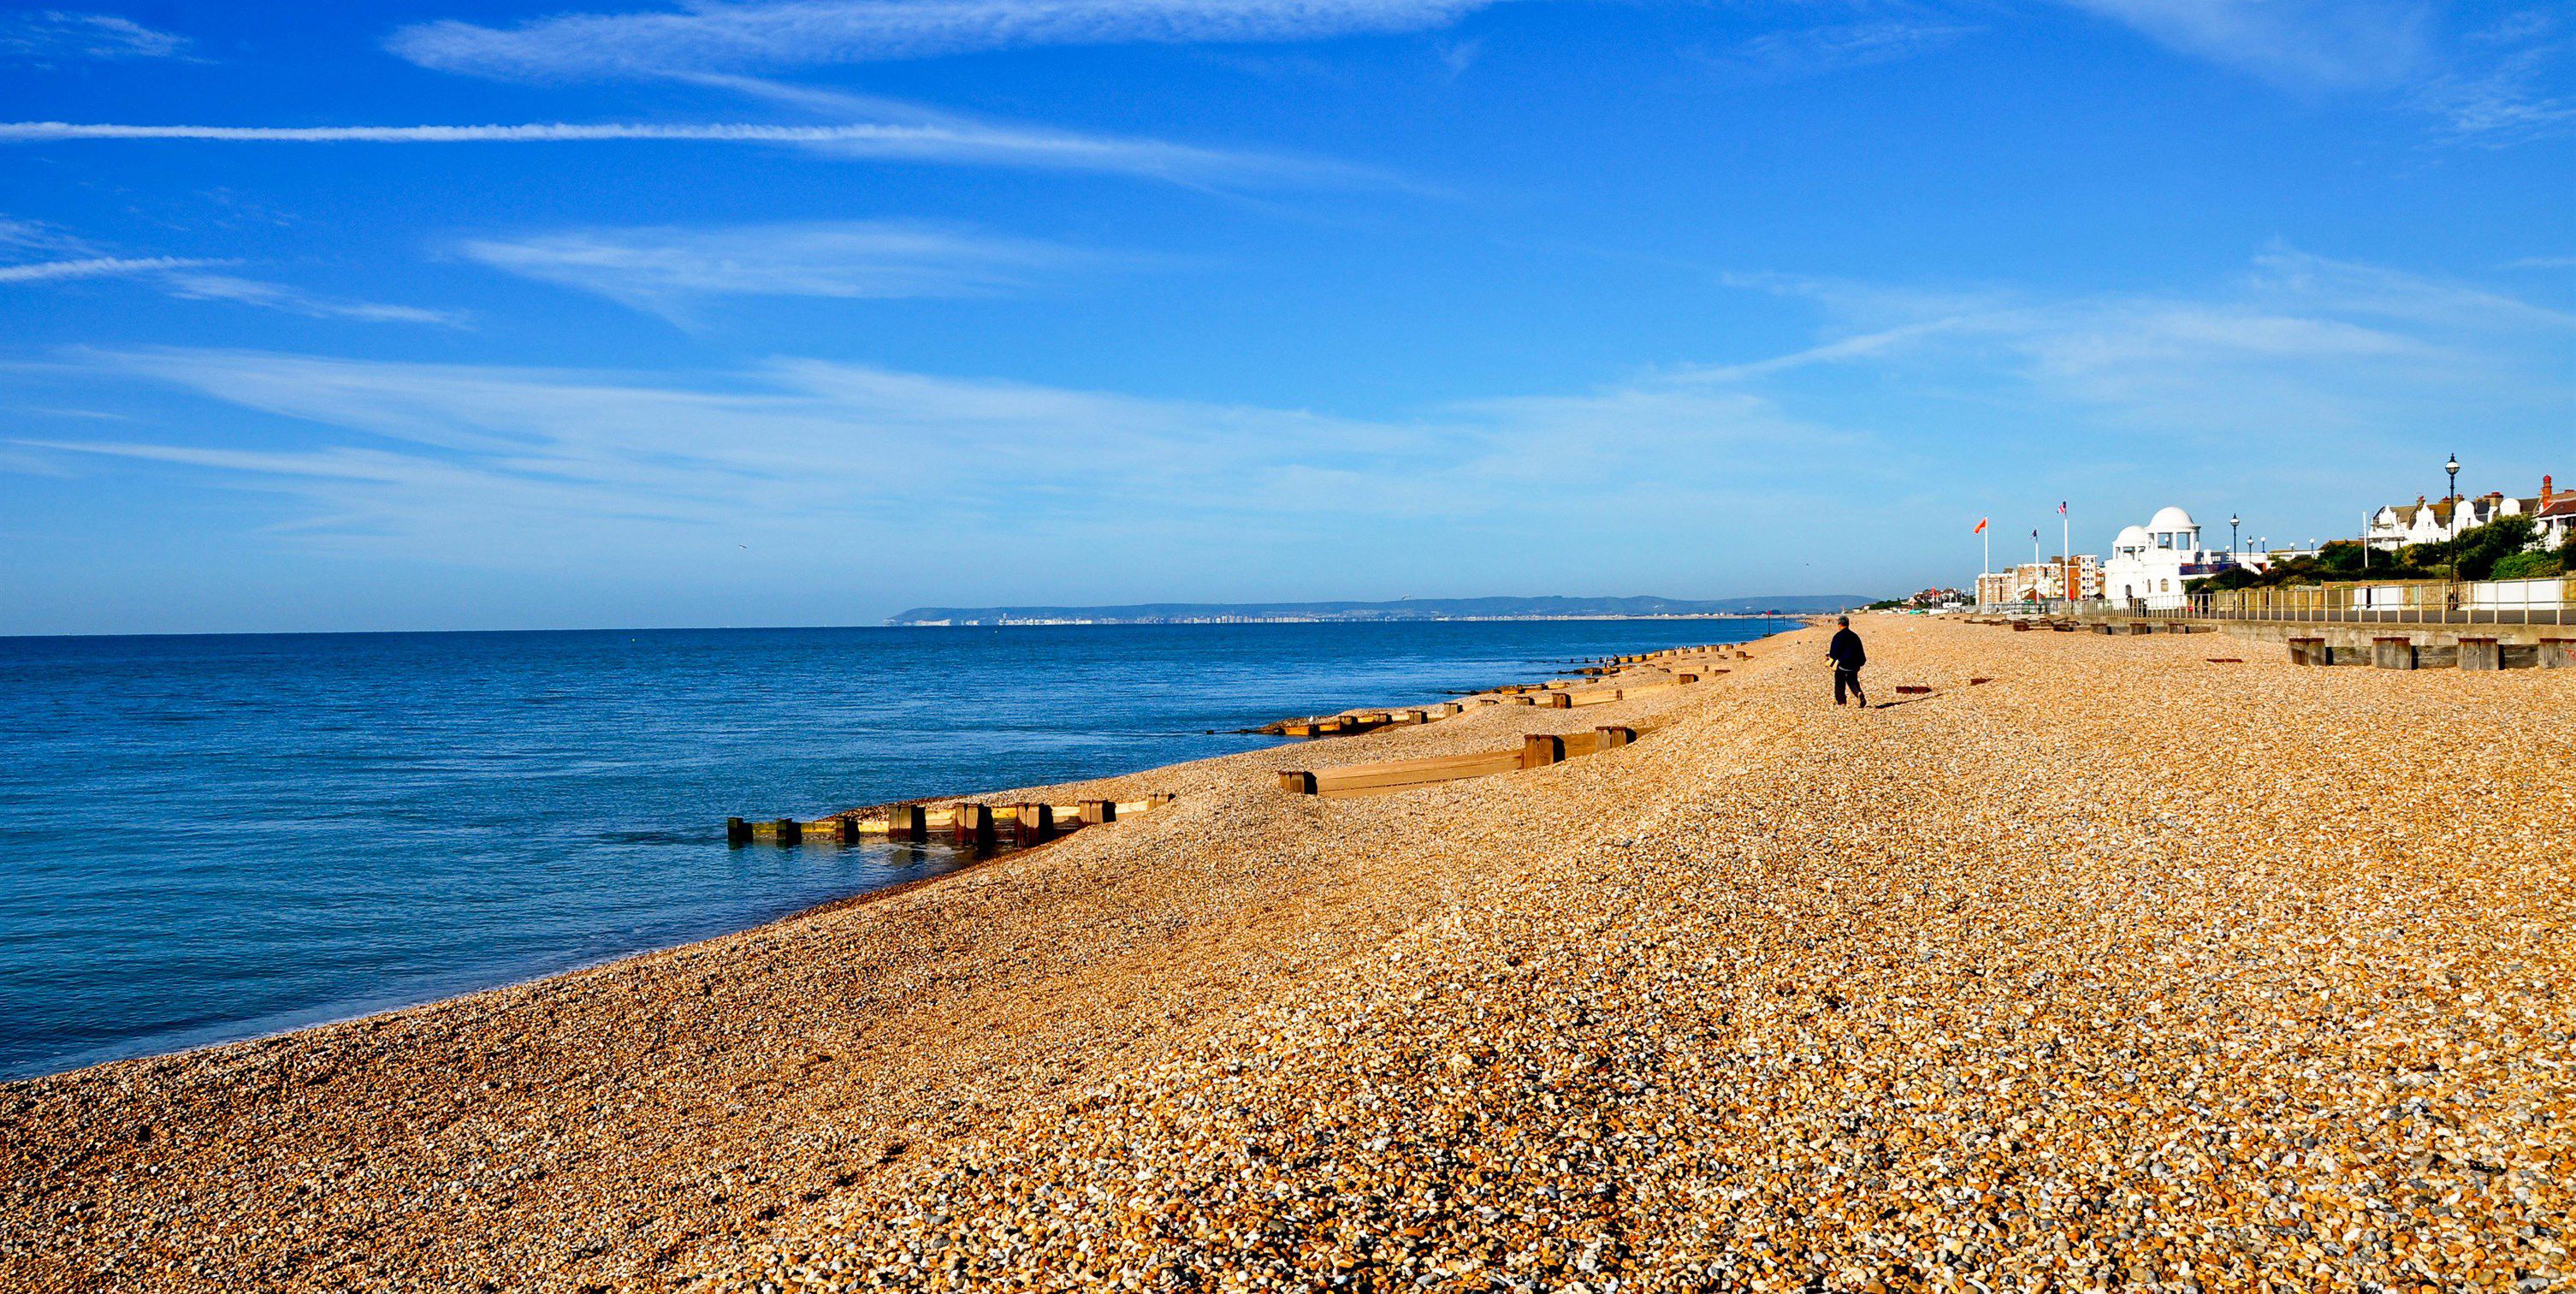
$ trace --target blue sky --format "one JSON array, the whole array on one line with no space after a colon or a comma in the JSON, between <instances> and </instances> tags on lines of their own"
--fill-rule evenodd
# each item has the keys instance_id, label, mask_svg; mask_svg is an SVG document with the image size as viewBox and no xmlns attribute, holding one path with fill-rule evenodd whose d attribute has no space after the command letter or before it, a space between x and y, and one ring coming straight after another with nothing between
<instances>
[{"instance_id":1,"label":"blue sky","mask_svg":"<svg viewBox=\"0 0 2576 1294\"><path fill-rule=\"evenodd\" d=\"M362 6L173 4L0 10L0 633L863 623L910 605L1595 593L1896 592L1973 577L1983 514L2010 556L2068 500L2081 551L2169 501L2279 543L2352 533L2368 506L2438 492L2449 452L2473 492L2576 479L2576 20L2562 5L2284 0L834 0L597 7L408 0Z\"/></svg>"}]
</instances>

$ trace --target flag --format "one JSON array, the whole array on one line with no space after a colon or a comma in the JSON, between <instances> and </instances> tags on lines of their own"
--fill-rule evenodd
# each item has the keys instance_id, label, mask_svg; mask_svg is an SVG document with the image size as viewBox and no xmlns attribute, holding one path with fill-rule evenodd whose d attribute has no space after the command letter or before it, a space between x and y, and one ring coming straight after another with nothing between
<instances>
[{"instance_id":1,"label":"flag","mask_svg":"<svg viewBox=\"0 0 2576 1294\"><path fill-rule=\"evenodd\" d=\"M1981 534L1986 531L1988 523L1988 519L1982 518L1972 530L1972 534Z\"/></svg>"},{"instance_id":2,"label":"flag","mask_svg":"<svg viewBox=\"0 0 2576 1294\"><path fill-rule=\"evenodd\" d=\"M2068 506L2066 502L2062 501L2057 510L2061 516L2067 515Z\"/></svg>"}]
</instances>

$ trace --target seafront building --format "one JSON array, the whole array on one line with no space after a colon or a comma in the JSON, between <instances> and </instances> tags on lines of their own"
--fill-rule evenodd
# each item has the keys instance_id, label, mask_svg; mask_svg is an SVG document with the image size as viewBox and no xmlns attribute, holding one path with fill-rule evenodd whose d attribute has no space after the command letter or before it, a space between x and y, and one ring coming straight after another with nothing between
<instances>
[{"instance_id":1,"label":"seafront building","mask_svg":"<svg viewBox=\"0 0 2576 1294\"><path fill-rule=\"evenodd\" d=\"M2103 597L2103 568L2094 554L2060 555L2044 561L2019 564L2007 570L1980 575L1976 602L1985 605Z\"/></svg>"},{"instance_id":2,"label":"seafront building","mask_svg":"<svg viewBox=\"0 0 2576 1294\"><path fill-rule=\"evenodd\" d=\"M2576 492L2556 493L2551 475L2544 475L2535 496L2513 497L2498 491L2473 498L2445 499L2428 503L2420 494L2414 503L2384 506L2370 516L2366 540L2374 551L2393 551L2403 546L2445 540L2457 533L2515 515L2532 517L2546 547L2556 547L2576 525Z\"/></svg>"},{"instance_id":3,"label":"seafront building","mask_svg":"<svg viewBox=\"0 0 2576 1294\"><path fill-rule=\"evenodd\" d=\"M2115 538L2110 559L2103 568L2104 595L2117 603L2162 609L2183 606L2188 580L2218 574L2239 565L2259 570L2266 564L2261 556L2209 550L2203 544L2201 527L2182 507L2168 506L2158 510L2145 525L2128 525Z\"/></svg>"},{"instance_id":4,"label":"seafront building","mask_svg":"<svg viewBox=\"0 0 2576 1294\"><path fill-rule=\"evenodd\" d=\"M2106 562L2087 555L2061 556L1979 576L1975 602L1987 607L2066 599L2106 599L2123 606L2155 611L2186 606L2188 582L2240 568L2260 574L2279 562L2319 556L2317 547L2213 550L2207 546L2202 526L2182 507L2160 508L2147 522L2119 530ZM2439 541L2504 518L2523 515L2532 519L2540 549L2555 549L2576 533L2576 490L2556 491L2552 476L2543 475L2536 495L2515 498L2498 491L2476 497L2384 506L2369 516L2365 539L2372 551L2390 552L2404 546Z\"/></svg>"}]
</instances>

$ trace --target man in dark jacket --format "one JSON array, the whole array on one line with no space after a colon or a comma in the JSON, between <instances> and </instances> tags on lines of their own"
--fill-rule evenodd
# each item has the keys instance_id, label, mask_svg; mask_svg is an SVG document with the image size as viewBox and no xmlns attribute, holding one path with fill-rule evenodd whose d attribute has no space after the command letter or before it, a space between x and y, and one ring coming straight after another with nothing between
<instances>
[{"instance_id":1,"label":"man in dark jacket","mask_svg":"<svg viewBox=\"0 0 2576 1294\"><path fill-rule=\"evenodd\" d=\"M1867 708L1867 702L1859 681L1859 672L1866 660L1864 648L1859 637L1850 629L1848 616L1840 616L1838 620L1839 629L1832 639L1826 653L1834 668L1834 687L1835 705L1843 705L1846 689L1861 708Z\"/></svg>"}]
</instances>

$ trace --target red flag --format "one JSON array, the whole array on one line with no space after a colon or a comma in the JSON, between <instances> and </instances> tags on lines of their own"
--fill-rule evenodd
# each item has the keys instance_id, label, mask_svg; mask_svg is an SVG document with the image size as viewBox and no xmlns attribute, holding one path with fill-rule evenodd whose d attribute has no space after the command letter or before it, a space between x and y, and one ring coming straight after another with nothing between
<instances>
[{"instance_id":1,"label":"red flag","mask_svg":"<svg viewBox=\"0 0 2576 1294\"><path fill-rule=\"evenodd\" d=\"M1973 529L1971 534L1983 534L1987 528L1988 519L1982 518Z\"/></svg>"}]
</instances>

